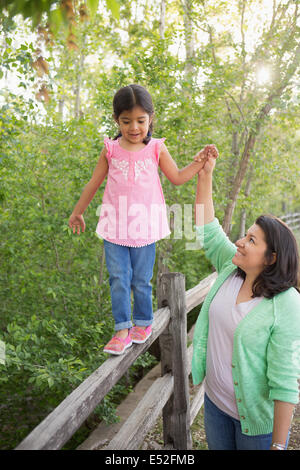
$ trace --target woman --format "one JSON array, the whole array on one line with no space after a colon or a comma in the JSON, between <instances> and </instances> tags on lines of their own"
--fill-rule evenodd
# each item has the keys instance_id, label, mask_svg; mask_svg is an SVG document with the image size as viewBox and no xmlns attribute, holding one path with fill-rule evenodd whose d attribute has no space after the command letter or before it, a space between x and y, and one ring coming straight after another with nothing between
<instances>
[{"instance_id":1,"label":"woman","mask_svg":"<svg viewBox=\"0 0 300 470\"><path fill-rule=\"evenodd\" d=\"M234 244L229 241L215 216L212 195L212 176L216 158L209 158L204 167L199 173L195 204L204 204L204 226L195 209L198 238L204 237L204 247L206 255L218 271L218 277L206 298L197 321L193 340L194 348L192 364L193 384L199 384L205 378L204 418L207 441L210 450L283 450L287 448L288 438L294 407L298 402L298 379L300 375L300 296L297 289L299 257L296 241L290 229L280 220L271 216L260 216L249 229L246 235Z\"/></svg>"}]
</instances>

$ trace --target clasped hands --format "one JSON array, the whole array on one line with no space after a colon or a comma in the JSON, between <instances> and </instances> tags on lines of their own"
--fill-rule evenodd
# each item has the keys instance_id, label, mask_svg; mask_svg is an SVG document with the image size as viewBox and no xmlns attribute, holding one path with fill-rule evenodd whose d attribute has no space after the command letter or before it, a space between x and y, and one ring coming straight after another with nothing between
<instances>
[{"instance_id":1,"label":"clasped hands","mask_svg":"<svg viewBox=\"0 0 300 470\"><path fill-rule=\"evenodd\" d=\"M218 151L215 145L214 144L211 144L207 145L194 156L194 161L199 162L199 163L203 162L203 165L199 171L201 171L205 164L208 160L211 157L216 159L218 156Z\"/></svg>"}]
</instances>

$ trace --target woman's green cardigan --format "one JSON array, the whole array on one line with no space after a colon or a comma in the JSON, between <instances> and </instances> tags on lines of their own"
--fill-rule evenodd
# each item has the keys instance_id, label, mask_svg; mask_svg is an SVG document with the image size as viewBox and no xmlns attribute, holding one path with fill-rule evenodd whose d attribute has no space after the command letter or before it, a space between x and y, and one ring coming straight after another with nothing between
<instances>
[{"instance_id":1,"label":"woman's green cardigan","mask_svg":"<svg viewBox=\"0 0 300 470\"><path fill-rule=\"evenodd\" d=\"M248 435L255 435L271 433L273 429L274 405L273 399L297 404L299 396L298 385L298 379L300 375L300 295L295 288L290 288L270 299L265 298L246 315L237 326L234 336L232 363L232 372L236 401L240 418L242 432ZM206 374L206 357L209 322L208 314L210 305L216 293L227 277L238 268L231 262L237 248L226 236L216 217L214 221L202 227L196 227L198 238L204 237L204 247L206 255L217 270L218 277L207 295L202 307L196 324L193 341L192 375L194 384L202 382Z\"/></svg>"}]
</instances>

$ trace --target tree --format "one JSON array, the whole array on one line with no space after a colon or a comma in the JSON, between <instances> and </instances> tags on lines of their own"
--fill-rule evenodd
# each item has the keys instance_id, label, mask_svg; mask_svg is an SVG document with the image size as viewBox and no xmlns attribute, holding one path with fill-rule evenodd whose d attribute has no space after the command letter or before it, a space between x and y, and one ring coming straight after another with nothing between
<instances>
[{"instance_id":1,"label":"tree","mask_svg":"<svg viewBox=\"0 0 300 470\"><path fill-rule=\"evenodd\" d=\"M70 212L92 172L103 146L103 137L117 135L112 113L112 99L117 89L132 82L143 84L152 94L155 110L154 137L165 137L167 146L179 167L186 166L206 143L215 143L220 151L214 178L214 198L217 216L221 221L240 167L248 139L253 134L255 141L245 166L230 222L233 239L252 220L263 211L281 215L281 210L300 210L299 163L300 139L300 107L297 87L298 71L292 69L298 42L298 30L293 28L296 11L294 2L267 2L263 0L206 1L158 0L120 0L119 18L113 17L103 1L94 16L80 22L80 1L73 2L78 27L71 25L73 37L69 35L69 24L59 23L54 37L43 31L47 24L47 14L42 15L39 33L20 45L16 39L31 27L30 17L25 21L18 15L12 22L6 14L1 16L0 45L0 77L19 76L18 89L13 92L4 83L0 99L0 215L2 234L0 245L1 266L0 319L0 339L6 343L7 363L0 365L0 400L2 421L10 421L9 429L2 427L2 439L11 448L78 384L106 359L100 351L113 332L108 279L101 242L94 235L97 219L96 210L102 199L104 187L100 188L85 214L88 229L80 238L72 237L66 225ZM158 241L154 279L163 268L185 273L187 290L212 271L202 251L190 251L185 248L189 238L175 239ZM163 190L167 204L194 205L195 179L178 188L162 177ZM126 387L120 384L99 410L102 419L113 418L113 397L124 393ZM269 81L258 82L256 76L264 64L280 72ZM44 83L49 97L47 103L41 89ZM156 310L156 287L154 281L153 302ZM266 104L273 107L260 115ZM268 21L267 6L271 5L271 16ZM261 6L260 18L254 11Z\"/></svg>"},{"instance_id":2,"label":"tree","mask_svg":"<svg viewBox=\"0 0 300 470\"><path fill-rule=\"evenodd\" d=\"M223 227L226 233L230 233L232 217L243 182L248 170L250 159L261 132L272 109L279 109L285 99L290 97L284 95L292 84L292 79L299 69L300 59L300 37L297 25L299 18L299 7L298 2L286 1L279 2L273 1L273 14L270 22L265 24L263 31L252 52L248 51L246 47L246 22L250 20L251 16L246 17L247 9L250 16L250 6L257 6L257 2L244 0L238 4L240 17L240 44L235 44L232 35L215 38L214 29L209 23L208 18L205 30L209 35L212 62L211 60L212 73L216 73L219 78L219 84L223 90L223 96L227 109L227 113L232 126L232 162L239 160L227 196L227 202L223 222ZM228 75L227 68L231 68L233 64L225 63L218 51L224 45L234 50L240 65L239 72L233 77L233 81L230 85L226 79ZM273 77L270 82L263 87L258 86L253 75L253 69L261 67L266 63L272 70ZM210 2L205 2L207 6L206 13L215 12L215 6L211 7Z\"/></svg>"}]
</instances>

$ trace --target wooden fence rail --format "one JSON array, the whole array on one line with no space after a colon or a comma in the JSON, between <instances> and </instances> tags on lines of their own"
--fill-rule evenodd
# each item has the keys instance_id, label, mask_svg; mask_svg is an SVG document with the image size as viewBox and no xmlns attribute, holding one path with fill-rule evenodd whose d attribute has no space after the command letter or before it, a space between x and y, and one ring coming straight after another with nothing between
<instances>
[{"instance_id":1,"label":"wooden fence rail","mask_svg":"<svg viewBox=\"0 0 300 470\"><path fill-rule=\"evenodd\" d=\"M292 230L296 230L300 228L300 212L295 212L297 213L292 213L283 215L281 218Z\"/></svg>"},{"instance_id":2,"label":"wooden fence rail","mask_svg":"<svg viewBox=\"0 0 300 470\"><path fill-rule=\"evenodd\" d=\"M177 449L187 449L191 448L190 426L203 403L203 389L201 385L190 407L189 399L188 378L191 369L192 345L187 349L187 338L186 315L195 307L202 303L216 278L216 273L211 274L190 290L185 291L185 283L184 276L179 273L164 273L161 277L158 287L158 309L154 314L151 336L147 342L128 349L123 355L110 357L68 396L17 446L15 450L54 450L61 449L77 430L111 389L140 355L144 353L158 337L161 349L162 377L158 378L147 392L135 410L109 444L107 449L138 449L142 443L145 436L152 428L161 411L163 412L164 443L166 447Z\"/></svg>"}]
</instances>

